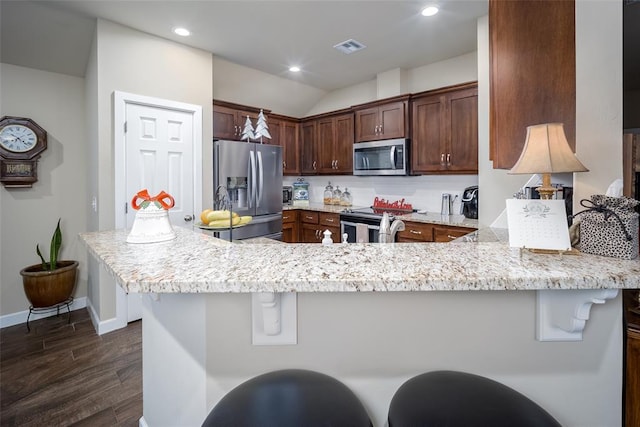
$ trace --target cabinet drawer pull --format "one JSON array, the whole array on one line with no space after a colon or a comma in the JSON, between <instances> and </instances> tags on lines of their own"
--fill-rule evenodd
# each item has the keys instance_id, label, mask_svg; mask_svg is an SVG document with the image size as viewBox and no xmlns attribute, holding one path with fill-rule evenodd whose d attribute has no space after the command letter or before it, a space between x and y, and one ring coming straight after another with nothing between
<instances>
[{"instance_id":1,"label":"cabinet drawer pull","mask_svg":"<svg viewBox=\"0 0 640 427\"><path fill-rule=\"evenodd\" d=\"M310 220L315 219L311 216L305 216L307 220L308 219Z\"/></svg>"},{"instance_id":2,"label":"cabinet drawer pull","mask_svg":"<svg viewBox=\"0 0 640 427\"><path fill-rule=\"evenodd\" d=\"M316 169L316 161L313 161L313 165L312 166L315 171Z\"/></svg>"},{"instance_id":3,"label":"cabinet drawer pull","mask_svg":"<svg viewBox=\"0 0 640 427\"><path fill-rule=\"evenodd\" d=\"M289 219L289 216L285 216L283 215L282 219L285 220Z\"/></svg>"},{"instance_id":4,"label":"cabinet drawer pull","mask_svg":"<svg viewBox=\"0 0 640 427\"><path fill-rule=\"evenodd\" d=\"M421 235L422 233L421 231L417 231L417 230L410 229L409 232L413 234Z\"/></svg>"},{"instance_id":5,"label":"cabinet drawer pull","mask_svg":"<svg viewBox=\"0 0 640 427\"><path fill-rule=\"evenodd\" d=\"M441 159L440 163L442 167L443 166L445 165L445 155L443 152L441 155Z\"/></svg>"},{"instance_id":6,"label":"cabinet drawer pull","mask_svg":"<svg viewBox=\"0 0 640 427\"><path fill-rule=\"evenodd\" d=\"M448 238L452 240L455 240L457 237L456 236L448 235L447 236Z\"/></svg>"},{"instance_id":7,"label":"cabinet drawer pull","mask_svg":"<svg viewBox=\"0 0 640 427\"><path fill-rule=\"evenodd\" d=\"M451 164L451 154L449 153L447 153L447 158L446 162L449 167Z\"/></svg>"},{"instance_id":8,"label":"cabinet drawer pull","mask_svg":"<svg viewBox=\"0 0 640 427\"><path fill-rule=\"evenodd\" d=\"M326 218L326 221L329 222L333 223L334 221L334 219L332 218Z\"/></svg>"}]
</instances>

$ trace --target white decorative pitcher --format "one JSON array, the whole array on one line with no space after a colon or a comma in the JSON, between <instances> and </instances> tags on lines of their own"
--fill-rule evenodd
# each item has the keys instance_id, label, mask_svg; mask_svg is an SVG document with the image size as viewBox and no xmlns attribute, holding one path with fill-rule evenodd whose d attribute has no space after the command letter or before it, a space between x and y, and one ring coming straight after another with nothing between
<instances>
[{"instance_id":1,"label":"white decorative pitcher","mask_svg":"<svg viewBox=\"0 0 640 427\"><path fill-rule=\"evenodd\" d=\"M127 237L126 241L130 243L153 243L171 240L177 237L169 221L168 210L174 206L175 202L172 196L163 191L154 197L150 197L147 190L145 189L138 192L133 198L130 205L137 211L131 231Z\"/></svg>"}]
</instances>

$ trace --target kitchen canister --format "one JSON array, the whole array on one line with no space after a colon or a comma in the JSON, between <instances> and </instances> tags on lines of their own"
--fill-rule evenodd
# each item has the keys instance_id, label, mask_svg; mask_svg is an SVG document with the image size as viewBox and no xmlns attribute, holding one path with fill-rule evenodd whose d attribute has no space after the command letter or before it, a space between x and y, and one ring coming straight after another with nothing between
<instances>
[{"instance_id":1,"label":"kitchen canister","mask_svg":"<svg viewBox=\"0 0 640 427\"><path fill-rule=\"evenodd\" d=\"M309 184L302 178L298 178L296 182L293 183L293 206L309 206Z\"/></svg>"},{"instance_id":2,"label":"kitchen canister","mask_svg":"<svg viewBox=\"0 0 640 427\"><path fill-rule=\"evenodd\" d=\"M174 197L163 191L151 198L146 188L138 192L133 198L130 205L136 210L136 214L132 228L126 240L129 243L154 243L166 241L176 238L176 234L171 225L169 219L168 210L172 208L175 204Z\"/></svg>"}]
</instances>

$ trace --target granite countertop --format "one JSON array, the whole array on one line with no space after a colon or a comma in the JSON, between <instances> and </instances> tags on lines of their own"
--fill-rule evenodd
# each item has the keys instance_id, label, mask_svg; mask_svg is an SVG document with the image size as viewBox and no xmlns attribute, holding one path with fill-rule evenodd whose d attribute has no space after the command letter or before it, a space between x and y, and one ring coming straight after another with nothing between
<instances>
[{"instance_id":1,"label":"granite countertop","mask_svg":"<svg viewBox=\"0 0 640 427\"><path fill-rule=\"evenodd\" d=\"M574 255L555 255L537 254L510 248L503 242L481 242L460 244L431 243L371 244L335 244L328 246L317 244L232 244L196 231L175 227L177 238L167 242L148 244L126 244L127 230L84 233L80 235L90 251L127 292L158 293L180 293L315 292L394 291L447 291L630 288L640 288L640 259L626 260L586 254Z\"/></svg>"},{"instance_id":2,"label":"granite countertop","mask_svg":"<svg viewBox=\"0 0 640 427\"><path fill-rule=\"evenodd\" d=\"M414 212L408 214L400 215L396 215L396 218L406 221L420 222L425 223L479 229L478 220L466 218L464 215L448 215L444 216L439 213L431 213L433 212L421 213ZM282 210L307 210L331 213L339 213L348 207L344 206L329 205L310 202L308 206L298 206L284 205ZM351 206L350 209L361 209L367 206Z\"/></svg>"}]
</instances>

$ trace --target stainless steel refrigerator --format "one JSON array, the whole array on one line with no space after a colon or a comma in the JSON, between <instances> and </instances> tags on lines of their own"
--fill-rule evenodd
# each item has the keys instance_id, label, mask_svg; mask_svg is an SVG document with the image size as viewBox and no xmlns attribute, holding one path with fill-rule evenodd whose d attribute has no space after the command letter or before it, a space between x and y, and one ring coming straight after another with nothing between
<instances>
[{"instance_id":1,"label":"stainless steel refrigerator","mask_svg":"<svg viewBox=\"0 0 640 427\"><path fill-rule=\"evenodd\" d=\"M214 142L214 192L221 186L225 187L233 211L242 216L247 215L253 216L253 220L247 225L232 229L230 237L229 231L217 231L217 236L226 240L242 240L255 237L267 237L281 240L282 226L282 155L281 146L233 141L218 140Z\"/></svg>"}]
</instances>

